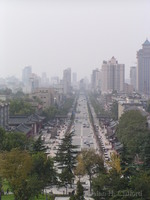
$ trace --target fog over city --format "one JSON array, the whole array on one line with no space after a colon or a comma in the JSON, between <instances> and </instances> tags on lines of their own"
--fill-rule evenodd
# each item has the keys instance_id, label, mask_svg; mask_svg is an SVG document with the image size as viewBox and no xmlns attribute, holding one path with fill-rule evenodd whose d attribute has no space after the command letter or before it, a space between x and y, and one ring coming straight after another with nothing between
<instances>
[{"instance_id":1,"label":"fog over city","mask_svg":"<svg viewBox=\"0 0 150 200\"><path fill-rule=\"evenodd\" d=\"M68 67L78 74L78 78L86 77L90 77L91 71L96 68L101 68L103 60L110 60L113 55L121 64L125 64L125 74L127 79L129 76L129 68L136 65L136 52L140 49L146 38L150 39L150 11L149 13L150 4L150 0L133 0L129 1L117 0L90 0L86 1L82 0L62 0L58 1L46 0L0 0L0 65L1 73L0 77L5 77L13 75L20 78L21 77L22 69L26 66L32 66L33 71L40 75L44 72L46 72L48 76L62 76L63 69L68 68Z\"/></svg>"}]
</instances>

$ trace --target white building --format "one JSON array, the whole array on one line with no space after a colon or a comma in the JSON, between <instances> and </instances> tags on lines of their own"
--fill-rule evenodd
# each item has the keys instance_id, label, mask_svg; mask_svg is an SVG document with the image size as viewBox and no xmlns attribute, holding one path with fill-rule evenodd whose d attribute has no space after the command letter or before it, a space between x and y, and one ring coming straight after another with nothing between
<instances>
[{"instance_id":1,"label":"white building","mask_svg":"<svg viewBox=\"0 0 150 200\"><path fill-rule=\"evenodd\" d=\"M123 64L118 64L118 62L113 56L110 61L103 61L102 70L101 69L102 83L102 93L108 93L114 91L122 92L124 90L125 74L125 65Z\"/></svg>"}]
</instances>

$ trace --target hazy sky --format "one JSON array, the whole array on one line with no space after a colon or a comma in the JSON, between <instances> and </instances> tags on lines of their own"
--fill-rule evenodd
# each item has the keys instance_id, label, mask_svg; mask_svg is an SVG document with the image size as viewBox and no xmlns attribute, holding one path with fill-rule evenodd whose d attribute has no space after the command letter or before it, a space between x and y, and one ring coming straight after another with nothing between
<instances>
[{"instance_id":1,"label":"hazy sky","mask_svg":"<svg viewBox=\"0 0 150 200\"><path fill-rule=\"evenodd\" d=\"M129 77L129 68L136 64L136 52L140 49L143 42L148 38L150 39L150 0L0 0L0 77L4 77L14 75L18 77L21 76L23 68L28 65L32 66L33 71L39 75L43 72L46 72L49 77L58 75L62 78L63 69L71 67L73 72L77 72L79 78L87 76L89 77L93 68L101 68L102 62L104 60L109 60L112 56L116 57L119 63L125 64L126 70L126 77Z\"/></svg>"}]
</instances>

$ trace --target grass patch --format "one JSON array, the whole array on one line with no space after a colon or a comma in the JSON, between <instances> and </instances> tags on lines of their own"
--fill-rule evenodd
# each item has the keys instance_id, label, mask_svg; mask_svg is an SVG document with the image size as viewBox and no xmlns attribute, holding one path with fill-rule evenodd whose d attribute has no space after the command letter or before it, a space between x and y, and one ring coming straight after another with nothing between
<instances>
[{"instance_id":1,"label":"grass patch","mask_svg":"<svg viewBox=\"0 0 150 200\"><path fill-rule=\"evenodd\" d=\"M10 187L7 180L3 180L2 185L3 185L2 188L4 191L5 193L9 187L9 191L10 191Z\"/></svg>"},{"instance_id":2,"label":"grass patch","mask_svg":"<svg viewBox=\"0 0 150 200\"><path fill-rule=\"evenodd\" d=\"M4 195L0 198L3 200L14 200L14 195Z\"/></svg>"},{"instance_id":3,"label":"grass patch","mask_svg":"<svg viewBox=\"0 0 150 200\"><path fill-rule=\"evenodd\" d=\"M3 200L14 200L14 195L12 194L8 195L4 195L0 198ZM46 199L46 196L44 195L39 195L39 198L37 199L35 196L34 200L44 200ZM49 196L48 199L49 200L50 200Z\"/></svg>"}]
</instances>

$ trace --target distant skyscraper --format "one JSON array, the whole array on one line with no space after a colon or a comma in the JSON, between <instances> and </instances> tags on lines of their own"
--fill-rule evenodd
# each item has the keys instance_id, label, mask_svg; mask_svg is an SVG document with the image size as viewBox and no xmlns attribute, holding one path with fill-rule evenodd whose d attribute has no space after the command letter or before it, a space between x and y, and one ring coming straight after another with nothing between
<instances>
[{"instance_id":1,"label":"distant skyscraper","mask_svg":"<svg viewBox=\"0 0 150 200\"><path fill-rule=\"evenodd\" d=\"M22 71L22 80L25 86L28 86L30 84L30 80L32 72L32 70L31 66L26 66Z\"/></svg>"},{"instance_id":2,"label":"distant skyscraper","mask_svg":"<svg viewBox=\"0 0 150 200\"><path fill-rule=\"evenodd\" d=\"M51 77L51 85L55 85L59 84L60 81L58 76L54 76L56 77Z\"/></svg>"},{"instance_id":3,"label":"distant skyscraper","mask_svg":"<svg viewBox=\"0 0 150 200\"><path fill-rule=\"evenodd\" d=\"M78 88L77 77L77 73L73 72L72 75L72 86L75 90L76 89Z\"/></svg>"},{"instance_id":4,"label":"distant skyscraper","mask_svg":"<svg viewBox=\"0 0 150 200\"><path fill-rule=\"evenodd\" d=\"M139 92L143 94L150 95L150 43L147 39L143 44L142 46L143 48L138 51L137 54L137 63L138 61L137 66L137 88Z\"/></svg>"},{"instance_id":5,"label":"distant skyscraper","mask_svg":"<svg viewBox=\"0 0 150 200\"><path fill-rule=\"evenodd\" d=\"M30 79L30 91L28 92L32 92L39 87L40 78L35 74L32 73Z\"/></svg>"},{"instance_id":6,"label":"distant skyscraper","mask_svg":"<svg viewBox=\"0 0 150 200\"><path fill-rule=\"evenodd\" d=\"M75 84L77 83L77 73L74 72L72 75L72 83Z\"/></svg>"},{"instance_id":7,"label":"distant skyscraper","mask_svg":"<svg viewBox=\"0 0 150 200\"><path fill-rule=\"evenodd\" d=\"M64 94L67 94L71 92L71 68L68 68L64 70L63 73L63 82Z\"/></svg>"},{"instance_id":8,"label":"distant skyscraper","mask_svg":"<svg viewBox=\"0 0 150 200\"><path fill-rule=\"evenodd\" d=\"M136 91L136 81L137 83L136 79L136 75L137 77L136 73L137 69L135 66L131 66L133 67L130 67L130 83Z\"/></svg>"},{"instance_id":9,"label":"distant skyscraper","mask_svg":"<svg viewBox=\"0 0 150 200\"><path fill-rule=\"evenodd\" d=\"M100 89L101 81L101 71L98 69L96 69L92 71L91 80L91 86L92 90L97 91L101 90Z\"/></svg>"},{"instance_id":10,"label":"distant skyscraper","mask_svg":"<svg viewBox=\"0 0 150 200\"><path fill-rule=\"evenodd\" d=\"M43 72L42 75L41 82L41 86L44 87L48 87L49 85L49 78L47 76L46 72Z\"/></svg>"},{"instance_id":11,"label":"distant skyscraper","mask_svg":"<svg viewBox=\"0 0 150 200\"><path fill-rule=\"evenodd\" d=\"M118 62L113 56L110 61L103 61L102 70L102 93L106 93L110 92L115 91L115 90L119 92L124 90L125 71L125 65L123 64L118 64Z\"/></svg>"}]
</instances>

